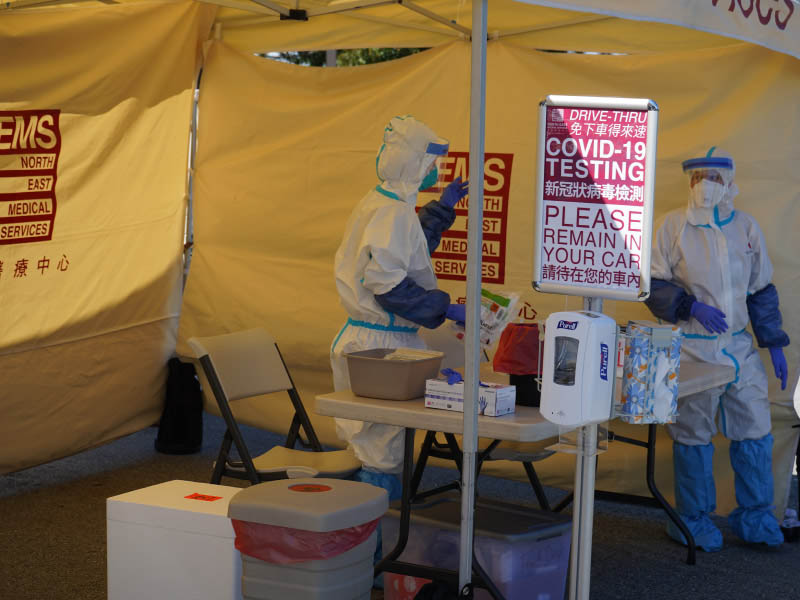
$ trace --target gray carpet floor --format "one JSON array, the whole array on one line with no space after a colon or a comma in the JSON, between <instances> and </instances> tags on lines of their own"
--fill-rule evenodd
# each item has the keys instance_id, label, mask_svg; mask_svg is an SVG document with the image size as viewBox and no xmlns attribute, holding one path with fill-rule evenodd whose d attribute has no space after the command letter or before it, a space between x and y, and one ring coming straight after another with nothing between
<instances>
[{"instance_id":1,"label":"gray carpet floor","mask_svg":"<svg viewBox=\"0 0 800 600\"><path fill-rule=\"evenodd\" d=\"M153 427L85 452L33 468L0 477L0 600L98 600L106 598L106 533L105 498L169 480L207 481L223 429L219 419L205 416L203 449L197 454L181 456L159 454L153 448L156 431ZM730 600L800 598L800 543L788 543L774 549L747 545L737 539L723 518L716 519L724 535L725 549L713 554L699 552L696 566L685 564L686 550L666 537L664 513L658 508L598 500L595 505L591 586L592 600L650 600L686 598ZM478 486L481 495L536 506L529 484L482 476ZM261 452L282 440L276 435L245 429L249 444ZM428 468L423 481L423 488L455 479L456 471L448 469ZM547 489L548 496L555 501L565 492L561 490ZM793 487L792 505L797 506L796 481ZM225 479L225 485L237 485L237 481ZM383 598L378 591L372 599Z\"/></svg>"}]
</instances>

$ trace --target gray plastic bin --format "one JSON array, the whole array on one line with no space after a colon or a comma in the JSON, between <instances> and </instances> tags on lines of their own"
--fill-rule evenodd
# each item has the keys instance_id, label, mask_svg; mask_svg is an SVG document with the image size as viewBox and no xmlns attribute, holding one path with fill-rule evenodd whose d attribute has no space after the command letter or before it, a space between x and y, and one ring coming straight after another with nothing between
<instances>
[{"instance_id":1,"label":"gray plastic bin","mask_svg":"<svg viewBox=\"0 0 800 600\"><path fill-rule=\"evenodd\" d=\"M568 516L489 499L478 498L475 505L474 544L477 558L507 600L563 600L565 592L571 539L571 520ZM408 545L397 560L453 570L458 570L461 501L457 494L442 494L426 503L413 506ZM385 600L405 600L412 597L427 580L386 573L384 594ZM382 520L383 552L388 553L396 544L399 526L399 504L394 503ZM487 599L492 598L485 589L476 588L475 599Z\"/></svg>"},{"instance_id":2,"label":"gray plastic bin","mask_svg":"<svg viewBox=\"0 0 800 600\"><path fill-rule=\"evenodd\" d=\"M430 355L429 357L412 360L396 360L383 358L398 349L379 348L346 353L351 388L354 394L359 396L391 400L409 400L423 397L425 392L425 383L427 379L436 378L444 356L442 352L431 350L416 350Z\"/></svg>"},{"instance_id":3,"label":"gray plastic bin","mask_svg":"<svg viewBox=\"0 0 800 600\"><path fill-rule=\"evenodd\" d=\"M245 488L230 500L228 511L229 518L249 523L299 530L307 536L329 537L331 533L366 524L382 516L388 507L388 496L385 490L365 483L337 479L309 478L271 481ZM237 544L242 556L242 598L246 600L369 600L373 579L373 559L377 542L377 531L373 531L365 541L339 554L322 559L316 558L287 563L269 562L248 554L249 547L241 548L238 534ZM285 531L286 538L292 541L286 551L294 554L297 531ZM276 538L272 532L265 532L263 540L274 547Z\"/></svg>"}]
</instances>

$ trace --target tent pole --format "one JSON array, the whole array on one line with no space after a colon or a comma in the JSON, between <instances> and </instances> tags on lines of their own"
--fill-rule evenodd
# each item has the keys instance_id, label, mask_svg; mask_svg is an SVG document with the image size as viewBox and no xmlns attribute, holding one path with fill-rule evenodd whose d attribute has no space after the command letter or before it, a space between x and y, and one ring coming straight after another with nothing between
<instances>
[{"instance_id":1,"label":"tent pole","mask_svg":"<svg viewBox=\"0 0 800 600\"><path fill-rule=\"evenodd\" d=\"M408 0L397 0L399 4L411 10L438 22L446 26L454 29L467 36L471 35L472 31L465 27L460 25L455 22L430 11Z\"/></svg>"},{"instance_id":2,"label":"tent pole","mask_svg":"<svg viewBox=\"0 0 800 600\"><path fill-rule=\"evenodd\" d=\"M277 3L270 0L252 0L262 6L273 11L278 14L285 17L289 17L289 9Z\"/></svg>"},{"instance_id":3,"label":"tent pole","mask_svg":"<svg viewBox=\"0 0 800 600\"><path fill-rule=\"evenodd\" d=\"M577 445L573 513L573 525L570 557L569 600L589 600L594 507L595 479L597 460L597 444L598 424L579 426L577 436ZM583 310L603 313L603 297L583 297Z\"/></svg>"},{"instance_id":4,"label":"tent pole","mask_svg":"<svg viewBox=\"0 0 800 600\"><path fill-rule=\"evenodd\" d=\"M480 353L479 327L480 323L480 295L481 291L484 155L487 24L488 0L472 0L471 78L470 115L468 238L465 373L463 426L462 494L459 566L459 591L471 583L477 439L477 417Z\"/></svg>"}]
</instances>

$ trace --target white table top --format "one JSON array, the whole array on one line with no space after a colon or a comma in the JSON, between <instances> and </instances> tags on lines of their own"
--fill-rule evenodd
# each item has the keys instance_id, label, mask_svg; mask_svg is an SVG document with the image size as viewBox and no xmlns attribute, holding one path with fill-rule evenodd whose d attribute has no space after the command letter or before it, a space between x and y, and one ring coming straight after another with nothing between
<instances>
[{"instance_id":1,"label":"white table top","mask_svg":"<svg viewBox=\"0 0 800 600\"><path fill-rule=\"evenodd\" d=\"M316 413L324 415L447 433L463 433L463 413L425 407L423 398L404 401L384 400L355 396L351 390L323 394L316 397ZM536 407L516 406L516 412L498 417L478 416L478 436L496 439L523 441L537 441L558 435L558 426L545 420Z\"/></svg>"},{"instance_id":2,"label":"white table top","mask_svg":"<svg viewBox=\"0 0 800 600\"><path fill-rule=\"evenodd\" d=\"M315 412L322 415L360 420L391 425L449 433L463 433L463 415L459 412L437 409L425 408L423 397L406 401L397 401L360 397L348 390L323 394L316 396ZM516 413L495 417L478 416L478 437L526 442L540 441L558 435L558 426L545 420L536 407L516 406ZM735 378L735 368L688 361L682 361L679 373L679 398L730 382ZM622 387L619 378L616 386L618 395Z\"/></svg>"}]
</instances>

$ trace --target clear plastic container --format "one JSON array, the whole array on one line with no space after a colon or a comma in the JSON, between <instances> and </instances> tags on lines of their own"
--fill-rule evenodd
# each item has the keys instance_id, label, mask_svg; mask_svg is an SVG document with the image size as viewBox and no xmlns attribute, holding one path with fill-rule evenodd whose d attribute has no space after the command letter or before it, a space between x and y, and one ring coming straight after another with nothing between
<instances>
[{"instance_id":1,"label":"clear plastic container","mask_svg":"<svg viewBox=\"0 0 800 600\"><path fill-rule=\"evenodd\" d=\"M507 600L535 599L540 600L563 600L566 585L571 536L571 520L568 516L488 499L478 498L475 507L475 550L478 560ZM460 497L454 494L443 494L422 505L413 505L408 544L398 560L406 562L454 570L458 570L460 511ZM427 580L387 573L384 588L384 600L405 600L413 596ZM382 520L384 555L396 545L399 526L399 507L394 503ZM487 599L492 598L486 590L477 588L475 599Z\"/></svg>"}]
</instances>

